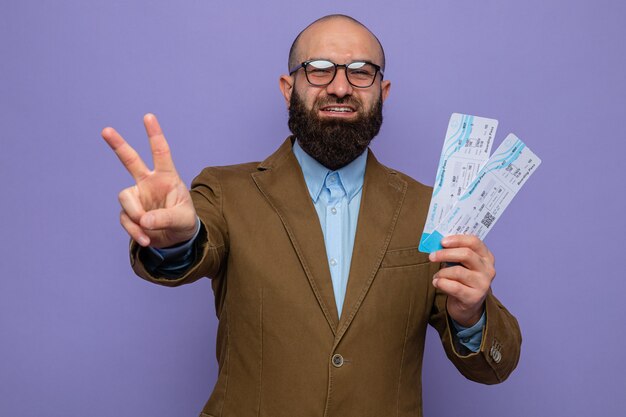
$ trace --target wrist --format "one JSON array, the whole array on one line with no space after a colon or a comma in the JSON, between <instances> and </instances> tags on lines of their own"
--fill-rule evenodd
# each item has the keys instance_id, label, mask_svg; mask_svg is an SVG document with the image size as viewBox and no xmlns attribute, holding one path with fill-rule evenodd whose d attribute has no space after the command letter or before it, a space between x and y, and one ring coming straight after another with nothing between
<instances>
[{"instance_id":1,"label":"wrist","mask_svg":"<svg viewBox=\"0 0 626 417\"><path fill-rule=\"evenodd\" d=\"M157 249L166 249L164 250L174 249L185 246L194 241L198 235L201 227L201 222L198 216L196 214L195 219L194 229L190 229L189 233L182 234L181 236L176 239L176 242L171 244L166 247L162 247Z\"/></svg>"},{"instance_id":2,"label":"wrist","mask_svg":"<svg viewBox=\"0 0 626 417\"><path fill-rule=\"evenodd\" d=\"M472 327L480 321L484 313L484 301L477 309L473 310L466 310L460 313L448 307L448 315L458 324L463 327L468 328Z\"/></svg>"}]
</instances>

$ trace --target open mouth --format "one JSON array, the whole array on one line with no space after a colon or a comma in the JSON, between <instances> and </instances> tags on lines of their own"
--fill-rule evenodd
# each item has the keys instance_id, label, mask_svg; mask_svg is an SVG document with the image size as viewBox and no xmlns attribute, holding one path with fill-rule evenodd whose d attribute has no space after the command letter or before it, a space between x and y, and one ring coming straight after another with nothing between
<instances>
[{"instance_id":1,"label":"open mouth","mask_svg":"<svg viewBox=\"0 0 626 417\"><path fill-rule=\"evenodd\" d=\"M341 105L331 105L329 106L325 106L320 109L323 114L335 116L349 116L353 115L357 112L353 107L349 106Z\"/></svg>"}]
</instances>

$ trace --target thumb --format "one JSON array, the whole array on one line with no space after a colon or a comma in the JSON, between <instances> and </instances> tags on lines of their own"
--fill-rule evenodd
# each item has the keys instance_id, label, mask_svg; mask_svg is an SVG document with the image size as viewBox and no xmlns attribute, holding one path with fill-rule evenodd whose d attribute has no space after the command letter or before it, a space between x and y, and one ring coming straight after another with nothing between
<instances>
[{"instance_id":1,"label":"thumb","mask_svg":"<svg viewBox=\"0 0 626 417\"><path fill-rule=\"evenodd\" d=\"M196 226L196 220L194 210L184 206L173 206L175 207L151 210L147 212L141 217L140 222L141 227L147 230L157 231L157 230L174 232L175 233L184 233L188 231L192 236Z\"/></svg>"}]
</instances>

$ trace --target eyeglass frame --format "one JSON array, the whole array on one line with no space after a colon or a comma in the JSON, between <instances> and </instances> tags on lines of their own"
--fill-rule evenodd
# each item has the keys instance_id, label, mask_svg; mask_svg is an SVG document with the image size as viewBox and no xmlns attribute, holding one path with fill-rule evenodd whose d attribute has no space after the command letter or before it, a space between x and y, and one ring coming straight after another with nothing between
<instances>
[{"instance_id":1,"label":"eyeglass frame","mask_svg":"<svg viewBox=\"0 0 626 417\"><path fill-rule=\"evenodd\" d=\"M305 76L309 84L319 87L323 87L331 84L334 80L337 74L337 69L343 66L346 77L346 79L350 85L356 88L368 88L372 86L376 80L376 76L380 73L382 79L383 75L382 67L369 61L361 60L355 61L345 64L337 64L327 59L323 59L313 59L305 61L290 69L289 75L291 75L303 67L305 70ZM325 61L331 63L335 68L333 76L329 82L324 84L315 84L310 81L306 69L307 65L316 61ZM376 70L372 78L371 84L367 86L358 86L352 83L349 78L347 70L350 65L355 63L363 63L368 64L374 66L375 70Z\"/></svg>"}]
</instances>

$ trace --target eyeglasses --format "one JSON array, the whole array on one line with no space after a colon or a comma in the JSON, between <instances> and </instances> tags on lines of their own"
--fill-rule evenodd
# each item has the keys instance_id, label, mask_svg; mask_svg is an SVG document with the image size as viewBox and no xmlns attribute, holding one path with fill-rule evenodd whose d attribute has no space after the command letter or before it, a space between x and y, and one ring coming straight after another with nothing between
<instances>
[{"instance_id":1,"label":"eyeglasses","mask_svg":"<svg viewBox=\"0 0 626 417\"><path fill-rule=\"evenodd\" d=\"M373 85L375 78L378 73L383 74L380 66L369 62L359 61L346 64L336 64L328 60L310 60L302 63L291 69L289 73L290 75L304 67L305 74L308 82L315 86L325 86L332 83L336 75L338 67L344 67L347 80L353 86L359 88L367 88Z\"/></svg>"}]
</instances>

